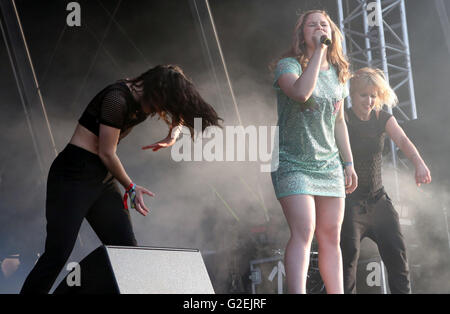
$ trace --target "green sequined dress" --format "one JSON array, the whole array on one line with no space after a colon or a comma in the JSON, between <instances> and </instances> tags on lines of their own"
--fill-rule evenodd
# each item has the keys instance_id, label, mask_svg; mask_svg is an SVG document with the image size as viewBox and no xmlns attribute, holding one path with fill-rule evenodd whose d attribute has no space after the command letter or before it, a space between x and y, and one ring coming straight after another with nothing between
<instances>
[{"instance_id":1,"label":"green sequined dress","mask_svg":"<svg viewBox=\"0 0 450 314\"><path fill-rule=\"evenodd\" d=\"M339 109L336 105L339 101L348 96L348 90L345 85L340 83L338 77L336 69L330 65L329 70L320 71L316 86L310 99L304 104L291 100L280 88L277 81L284 73L294 73L300 76L302 72L301 66L295 58L284 58L279 61L275 73L274 87L277 91L277 103L279 132L278 157L278 163L271 174L277 199L296 194L336 197L345 198L344 174L339 152L334 136L335 122Z\"/></svg>"}]
</instances>

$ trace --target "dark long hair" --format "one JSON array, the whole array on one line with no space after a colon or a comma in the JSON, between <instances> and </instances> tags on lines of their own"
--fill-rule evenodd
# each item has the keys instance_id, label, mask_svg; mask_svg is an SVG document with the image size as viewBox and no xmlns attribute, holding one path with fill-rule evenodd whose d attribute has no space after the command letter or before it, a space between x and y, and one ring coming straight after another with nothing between
<instances>
[{"instance_id":1,"label":"dark long hair","mask_svg":"<svg viewBox=\"0 0 450 314\"><path fill-rule=\"evenodd\" d=\"M179 66L175 65L159 65L135 78L127 80L132 86L142 90L142 101L143 105L149 108L151 117L157 115L170 126L175 126L181 124L190 129L192 139L194 137L194 118L202 118L202 132L209 126L220 126L219 121L224 121L218 115L212 106L206 102L198 92L191 79L187 77Z\"/></svg>"}]
</instances>

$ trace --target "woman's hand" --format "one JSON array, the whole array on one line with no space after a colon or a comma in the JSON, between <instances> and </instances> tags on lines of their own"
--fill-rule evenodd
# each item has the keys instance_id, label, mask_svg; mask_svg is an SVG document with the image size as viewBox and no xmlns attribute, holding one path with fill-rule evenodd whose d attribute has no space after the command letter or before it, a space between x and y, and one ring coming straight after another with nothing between
<instances>
[{"instance_id":1,"label":"woman's hand","mask_svg":"<svg viewBox=\"0 0 450 314\"><path fill-rule=\"evenodd\" d=\"M416 166L415 173L415 178L417 186L420 187L421 184L427 184L432 182L430 181L432 181L430 172L427 166L422 162Z\"/></svg>"},{"instance_id":2,"label":"woman's hand","mask_svg":"<svg viewBox=\"0 0 450 314\"><path fill-rule=\"evenodd\" d=\"M162 148L166 148L172 146L176 142L176 138L172 138L171 136L167 136L166 138L162 140L148 146L142 147L143 150L152 149L153 151L157 151Z\"/></svg>"},{"instance_id":3,"label":"woman's hand","mask_svg":"<svg viewBox=\"0 0 450 314\"><path fill-rule=\"evenodd\" d=\"M142 150L152 149L153 151L157 151L162 148L166 148L171 146L175 143L181 132L182 128L182 124L178 124L180 125L170 127L169 132L169 133L166 138L151 145L143 147Z\"/></svg>"},{"instance_id":4,"label":"woman's hand","mask_svg":"<svg viewBox=\"0 0 450 314\"><path fill-rule=\"evenodd\" d=\"M134 201L134 207L138 212L144 216L146 216L149 212L149 210L145 204L143 198L144 194L154 197L155 195L154 193L142 187L143 186L136 185L135 190L136 195Z\"/></svg>"},{"instance_id":5,"label":"woman's hand","mask_svg":"<svg viewBox=\"0 0 450 314\"><path fill-rule=\"evenodd\" d=\"M358 178L353 166L354 165L349 165L344 168L345 178L345 184L346 194L350 194L354 192L358 185Z\"/></svg>"},{"instance_id":6,"label":"woman's hand","mask_svg":"<svg viewBox=\"0 0 450 314\"><path fill-rule=\"evenodd\" d=\"M334 108L333 115L337 114L343 105L344 104L344 100L342 100L344 99L340 100L335 103L334 104Z\"/></svg>"},{"instance_id":7,"label":"woman's hand","mask_svg":"<svg viewBox=\"0 0 450 314\"><path fill-rule=\"evenodd\" d=\"M328 34L323 30L319 29L315 31L313 35L313 39L315 46L316 49L326 50L327 46L321 42L322 35L328 37Z\"/></svg>"}]
</instances>

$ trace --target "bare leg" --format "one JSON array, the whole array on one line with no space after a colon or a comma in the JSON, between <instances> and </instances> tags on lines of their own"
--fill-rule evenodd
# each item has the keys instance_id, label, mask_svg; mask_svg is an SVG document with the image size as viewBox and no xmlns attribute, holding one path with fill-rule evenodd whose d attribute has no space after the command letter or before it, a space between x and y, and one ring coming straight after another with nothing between
<instances>
[{"instance_id":1,"label":"bare leg","mask_svg":"<svg viewBox=\"0 0 450 314\"><path fill-rule=\"evenodd\" d=\"M309 195L294 195L279 199L290 229L291 235L286 248L285 255L285 264L288 293L293 294L306 294L306 282L309 263L311 243L314 235L315 223L315 206L314 197Z\"/></svg>"},{"instance_id":2,"label":"bare leg","mask_svg":"<svg viewBox=\"0 0 450 314\"><path fill-rule=\"evenodd\" d=\"M315 233L319 248L319 269L328 294L343 294L343 272L342 257L340 245L340 235L341 227L344 215L344 211L345 203L343 198L315 196L316 206L317 224Z\"/></svg>"}]
</instances>

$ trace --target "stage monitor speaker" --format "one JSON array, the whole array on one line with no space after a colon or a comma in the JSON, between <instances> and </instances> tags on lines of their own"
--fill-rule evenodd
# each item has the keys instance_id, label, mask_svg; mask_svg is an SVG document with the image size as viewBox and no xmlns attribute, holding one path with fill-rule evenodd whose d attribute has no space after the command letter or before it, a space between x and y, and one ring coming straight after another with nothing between
<instances>
[{"instance_id":1,"label":"stage monitor speaker","mask_svg":"<svg viewBox=\"0 0 450 314\"><path fill-rule=\"evenodd\" d=\"M101 246L92 252L79 263L80 281L76 281L76 268L68 274L55 290L53 294L215 294L212 285L200 252L195 249L140 247Z\"/></svg>"}]
</instances>

